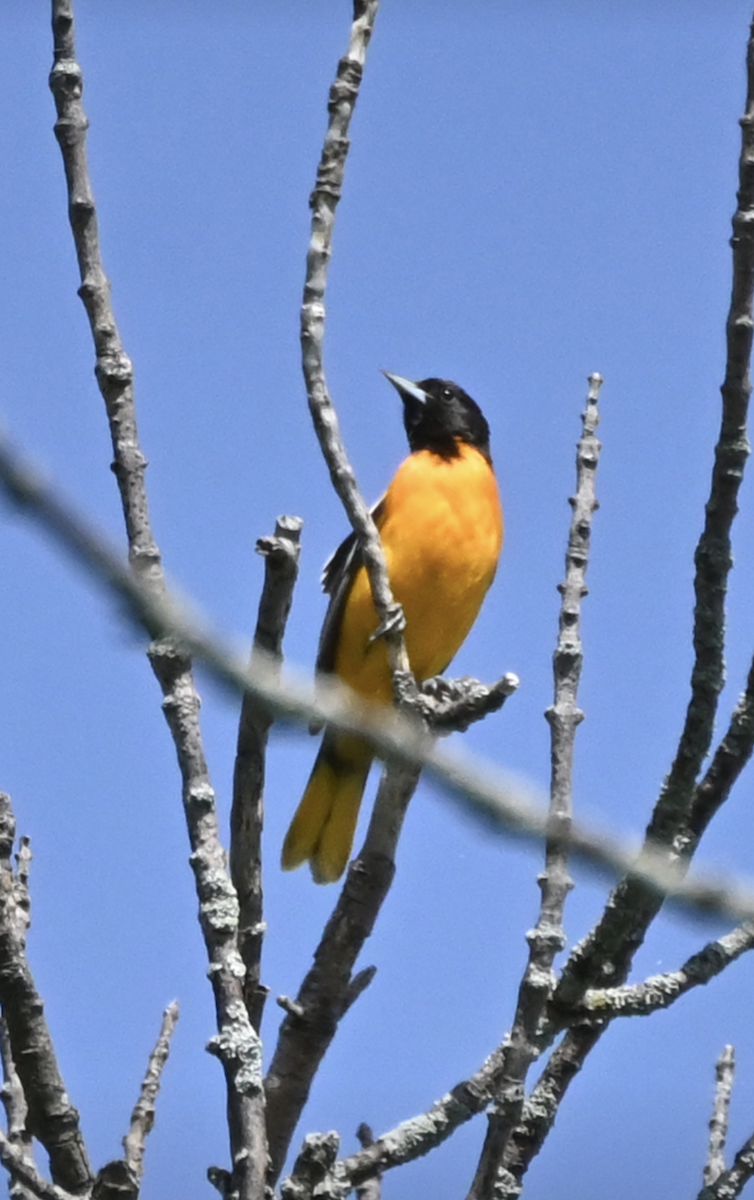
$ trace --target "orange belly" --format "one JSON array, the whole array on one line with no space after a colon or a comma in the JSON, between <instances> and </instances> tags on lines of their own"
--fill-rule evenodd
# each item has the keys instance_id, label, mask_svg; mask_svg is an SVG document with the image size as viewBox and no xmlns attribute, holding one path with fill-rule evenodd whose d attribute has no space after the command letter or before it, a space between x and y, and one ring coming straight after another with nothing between
<instances>
[{"instance_id":1,"label":"orange belly","mask_svg":"<svg viewBox=\"0 0 754 1200\"><path fill-rule=\"evenodd\" d=\"M379 528L393 594L403 608L406 620L405 640L412 669L419 682L445 670L468 634L494 576L503 538L503 521L496 480L489 464L477 450L461 443L459 456L447 461L426 450L411 455L399 468L387 492ZM368 641L378 624L364 567L356 575L344 610L334 665L335 673L359 693L387 703L393 697L385 641Z\"/></svg>"}]
</instances>

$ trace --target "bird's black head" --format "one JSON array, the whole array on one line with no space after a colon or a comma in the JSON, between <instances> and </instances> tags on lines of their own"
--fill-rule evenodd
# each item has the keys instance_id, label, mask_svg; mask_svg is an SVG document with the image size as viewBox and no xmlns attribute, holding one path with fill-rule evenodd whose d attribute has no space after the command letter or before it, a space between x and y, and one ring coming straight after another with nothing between
<instances>
[{"instance_id":1,"label":"bird's black head","mask_svg":"<svg viewBox=\"0 0 754 1200\"><path fill-rule=\"evenodd\" d=\"M412 452L428 450L444 458L458 457L458 442L476 447L490 462L489 426L479 406L464 390L451 381L435 378L429 378L415 383L387 372L383 372L399 393L404 405L404 424Z\"/></svg>"}]
</instances>

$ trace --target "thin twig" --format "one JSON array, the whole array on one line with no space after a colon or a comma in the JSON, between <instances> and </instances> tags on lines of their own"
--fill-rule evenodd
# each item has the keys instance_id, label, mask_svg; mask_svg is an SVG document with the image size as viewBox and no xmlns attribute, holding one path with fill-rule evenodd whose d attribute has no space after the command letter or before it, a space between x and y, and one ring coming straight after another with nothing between
<instances>
[{"instance_id":1,"label":"thin twig","mask_svg":"<svg viewBox=\"0 0 754 1200\"><path fill-rule=\"evenodd\" d=\"M271 1183L277 1180L284 1163L293 1133L309 1094L312 1081L343 1016L372 979L373 969L353 975L354 964L373 928L395 873L394 856L403 818L418 781L419 769L390 763L383 775L363 849L350 865L342 891L315 953L313 964L300 986L295 1002L289 999L266 1080Z\"/></svg>"},{"instance_id":2,"label":"thin twig","mask_svg":"<svg viewBox=\"0 0 754 1200\"><path fill-rule=\"evenodd\" d=\"M143 1163L146 1140L154 1124L156 1099L160 1086L161 1076L169 1055L171 1039L179 1016L179 1010L176 1002L172 1002L164 1012L158 1039L150 1056L146 1075L143 1081L139 1098L132 1113L129 1132L124 1136L123 1145L126 1162L138 1181L143 1177Z\"/></svg>"},{"instance_id":3,"label":"thin twig","mask_svg":"<svg viewBox=\"0 0 754 1200\"><path fill-rule=\"evenodd\" d=\"M199 703L188 657L167 639L151 646L148 656L164 695L163 707L176 747L183 784L183 801L192 852L191 859L200 906L200 919L210 964L209 973L214 993L218 1033L208 1047L221 1059L226 1079L231 1157L240 1200L260 1200L264 1193L266 1154L259 1039L248 1018L243 1000L243 970L237 947L238 905L220 842L214 793L209 780L199 724ZM145 487L146 460L139 445L133 393L133 370L119 335L99 247L96 212L86 159L85 140L88 123L82 104L82 73L76 58L71 0L53 0L54 65L49 79L58 115L55 131L61 149L68 188L69 215L81 278L80 294L87 312L96 354L95 372L106 407L114 454L114 469L121 495L131 568L157 598L164 595L165 585L160 554L152 532Z\"/></svg>"},{"instance_id":4,"label":"thin twig","mask_svg":"<svg viewBox=\"0 0 754 1200\"><path fill-rule=\"evenodd\" d=\"M263 803L267 738L273 719L272 712L247 692L242 698L233 781L233 797L231 813L230 871L239 901L239 950L245 967L244 996L252 1025L259 1032L267 990L261 986L261 957L264 934L261 844L264 812ZM257 549L265 558L265 580L259 606L251 664L262 654L271 669L282 660L282 642L298 571L301 523L300 518L283 516L278 519L274 536L258 540Z\"/></svg>"},{"instance_id":5,"label":"thin twig","mask_svg":"<svg viewBox=\"0 0 754 1200\"><path fill-rule=\"evenodd\" d=\"M11 1057L19 1076L28 1108L27 1130L42 1143L49 1157L50 1170L54 1183L69 1192L81 1194L90 1188L93 1178L79 1123L79 1114L71 1103L59 1069L43 1006L25 955L26 922L17 913L11 857L15 833L15 820L8 795L0 792L0 1001L9 1036Z\"/></svg>"},{"instance_id":6,"label":"thin twig","mask_svg":"<svg viewBox=\"0 0 754 1200\"><path fill-rule=\"evenodd\" d=\"M474 817L490 832L537 842L548 834L548 816L532 787L492 766L437 745L434 738L390 707L370 704L335 679L320 679L317 687L269 672L261 660L252 671L241 657L227 647L219 633L194 619L188 606L169 593L159 596L139 583L103 535L47 485L9 445L0 432L0 485L8 497L23 509L103 587L125 602L125 615L152 636L168 639L178 662L186 660L181 651L188 651L203 662L211 676L234 696L248 692L259 698L279 719L305 725L326 723L369 740L378 756L420 767L434 779L445 796L466 814ZM638 848L602 829L573 821L568 839L571 855L585 865L618 876L631 872L654 896L667 898L687 909L745 920L754 920L754 882L701 874L687 879L685 865L669 861L664 850L645 847L638 859Z\"/></svg>"},{"instance_id":7,"label":"thin twig","mask_svg":"<svg viewBox=\"0 0 754 1200\"><path fill-rule=\"evenodd\" d=\"M87 312L96 354L95 374L106 406L114 454L113 468L119 488L127 532L130 561L139 575L159 588L162 584L160 554L152 535L144 478L147 463L139 445L133 394L133 368L120 337L110 299L110 286L101 260L97 216L88 170L85 143L88 121L82 106L83 76L76 58L72 0L52 0L52 20L54 43L54 61L49 81L57 112L55 132L62 154L68 193L68 211L78 262L81 283L79 294Z\"/></svg>"},{"instance_id":8,"label":"thin twig","mask_svg":"<svg viewBox=\"0 0 754 1200\"><path fill-rule=\"evenodd\" d=\"M728 1129L728 1115L735 1069L734 1048L728 1044L724 1049L716 1065L716 1089L713 1113L710 1123L710 1134L708 1158L704 1171L704 1184L696 1200L733 1200L740 1195L747 1182L754 1176L754 1135L748 1138L736 1154L730 1170L725 1168L724 1152Z\"/></svg>"},{"instance_id":9,"label":"thin twig","mask_svg":"<svg viewBox=\"0 0 754 1200\"><path fill-rule=\"evenodd\" d=\"M488 1129L468 1200L491 1200L497 1193L497 1178L508 1141L522 1114L526 1076L542 1050L541 1020L555 985L553 966L555 956L566 945L562 914L572 882L568 870L568 838L572 823L572 783L575 734L584 714L576 704L583 656L580 635L581 602L587 592L585 577L588 564L592 515L598 506L595 494L595 477L601 448L595 432L599 419L597 404L603 377L592 374L577 452L577 484L575 496L571 498L572 514L566 557L566 578L559 588L561 595L558 642L553 658L554 702L546 714L551 731L550 831L546 842L545 869L539 879L542 896L537 925L528 935L529 957L519 991L514 1023L504 1045L505 1067L501 1089L488 1119Z\"/></svg>"},{"instance_id":10,"label":"thin twig","mask_svg":"<svg viewBox=\"0 0 754 1200\"><path fill-rule=\"evenodd\" d=\"M429 1110L401 1123L390 1131L382 1135L366 1148L336 1164L339 1179L354 1187L377 1172L393 1169L426 1154L444 1142L461 1126L486 1108L500 1083L505 1069L504 1048L498 1047L476 1073L455 1087L432 1106Z\"/></svg>"},{"instance_id":11,"label":"thin twig","mask_svg":"<svg viewBox=\"0 0 754 1200\"><path fill-rule=\"evenodd\" d=\"M726 1045L716 1064L716 1084L713 1111L709 1124L710 1134L707 1160L703 1173L704 1186L711 1186L726 1169L724 1153L728 1130L730 1103L735 1073L735 1054L733 1045Z\"/></svg>"},{"instance_id":12,"label":"thin twig","mask_svg":"<svg viewBox=\"0 0 754 1200\"><path fill-rule=\"evenodd\" d=\"M599 1019L635 1016L648 1016L661 1009L667 1008L693 988L707 984L743 954L754 948L754 925L742 924L730 933L708 944L692 956L676 971L651 976L640 983L613 988L587 990L581 1003L568 1015L567 1024L582 1023L592 1017Z\"/></svg>"},{"instance_id":13,"label":"thin twig","mask_svg":"<svg viewBox=\"0 0 754 1200\"><path fill-rule=\"evenodd\" d=\"M485 1109L503 1081L506 1067L505 1043L495 1050L472 1076L457 1085L425 1112L404 1122L377 1138L373 1144L354 1155L333 1164L331 1174L343 1190L334 1194L337 1200L377 1170L386 1171L416 1160L444 1142L461 1126ZM565 1077L568 1064L563 1063L562 1068ZM579 1031L588 1034L593 1032L587 1029Z\"/></svg>"},{"instance_id":14,"label":"thin twig","mask_svg":"<svg viewBox=\"0 0 754 1200\"><path fill-rule=\"evenodd\" d=\"M301 318L302 364L309 406L317 436L336 492L359 539L363 561L369 577L374 603L386 641L391 668L405 677L411 674L402 633L404 625L402 612L392 595L380 539L370 512L360 493L340 433L337 415L328 391L323 362L325 314L325 295L336 208L341 196L346 160L349 148L348 131L359 91L367 49L374 27L379 0L354 0L348 50L339 63L328 102L329 120L315 186L310 198L312 217Z\"/></svg>"}]
</instances>

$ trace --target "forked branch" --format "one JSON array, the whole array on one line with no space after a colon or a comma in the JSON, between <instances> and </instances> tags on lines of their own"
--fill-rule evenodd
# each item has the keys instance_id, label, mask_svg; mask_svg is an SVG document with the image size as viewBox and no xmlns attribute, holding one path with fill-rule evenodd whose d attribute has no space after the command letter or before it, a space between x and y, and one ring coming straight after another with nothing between
<instances>
[{"instance_id":1,"label":"forked branch","mask_svg":"<svg viewBox=\"0 0 754 1200\"><path fill-rule=\"evenodd\" d=\"M716 1064L716 1091L712 1117L710 1121L710 1135L708 1157L704 1172L704 1184L696 1200L736 1200L754 1174L754 1135L747 1139L736 1154L730 1170L725 1167L724 1150L728 1132L728 1116L735 1071L734 1047L727 1045Z\"/></svg>"},{"instance_id":2,"label":"forked branch","mask_svg":"<svg viewBox=\"0 0 754 1200\"><path fill-rule=\"evenodd\" d=\"M709 943L700 951L693 955L676 971L651 976L640 983L605 989L590 989L585 993L582 1003L573 1010L568 1019L568 1023L583 1023L591 1018L600 1022L618 1017L647 1016L670 1006L692 989L709 983L742 955L754 948L754 924L743 924L729 934Z\"/></svg>"},{"instance_id":3,"label":"forked branch","mask_svg":"<svg viewBox=\"0 0 754 1200\"><path fill-rule=\"evenodd\" d=\"M726 327L727 352L720 427L704 524L695 555L694 659L689 705L675 757L654 809L645 844L656 860L684 872L708 823L752 754L750 673L746 696L733 718L727 735L712 760L725 768L718 777L707 775L712 787L704 793L696 781L711 743L718 699L724 678L725 597L731 564L730 535L749 447L747 428L754 287L754 23L747 44L747 92L745 112L741 120L742 140L736 210L733 217L731 298ZM664 899L642 876L632 871L615 887L599 923L569 957L554 998L554 1007L564 1012L578 1005L588 988L622 985L635 954ZM604 1025L570 1030L553 1053L524 1110L523 1119L514 1136L509 1164L518 1182L541 1149L570 1083L601 1036Z\"/></svg>"}]
</instances>

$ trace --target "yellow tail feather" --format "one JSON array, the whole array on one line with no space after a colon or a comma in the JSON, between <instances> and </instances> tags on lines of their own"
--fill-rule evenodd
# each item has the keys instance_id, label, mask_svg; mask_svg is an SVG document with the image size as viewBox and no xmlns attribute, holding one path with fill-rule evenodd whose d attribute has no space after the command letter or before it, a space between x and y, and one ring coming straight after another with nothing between
<instances>
[{"instance_id":1,"label":"yellow tail feather","mask_svg":"<svg viewBox=\"0 0 754 1200\"><path fill-rule=\"evenodd\" d=\"M343 874L351 851L360 805L372 759L368 745L357 738L326 735L314 765L308 784L286 836L280 862L284 870L294 869L308 859L314 880L319 883L334 882Z\"/></svg>"}]
</instances>

